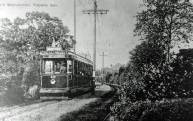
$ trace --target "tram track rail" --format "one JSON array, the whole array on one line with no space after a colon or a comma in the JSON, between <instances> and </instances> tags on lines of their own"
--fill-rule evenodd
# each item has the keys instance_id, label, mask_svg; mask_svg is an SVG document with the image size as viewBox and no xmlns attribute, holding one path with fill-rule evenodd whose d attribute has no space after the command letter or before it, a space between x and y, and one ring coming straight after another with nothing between
<instances>
[{"instance_id":1,"label":"tram track rail","mask_svg":"<svg viewBox=\"0 0 193 121\"><path fill-rule=\"evenodd\" d=\"M114 97L117 93L118 88L121 88L121 86L119 85L107 83L104 84L111 86L112 87L113 87L115 91L114 92ZM102 121L109 121L110 115L111 117L111 112L109 112ZM113 96L112 98L114 98Z\"/></svg>"},{"instance_id":2,"label":"tram track rail","mask_svg":"<svg viewBox=\"0 0 193 121\"><path fill-rule=\"evenodd\" d=\"M63 115L59 121L72 121L76 120L90 121L90 120L95 121L99 121L97 120L104 121L102 120L107 121L111 115L110 111L110 107L117 99L117 91L118 86L117 85L107 84L103 84L105 85L109 85L111 89L107 92L99 97L95 102L93 102L86 106L81 109L74 112L72 112L66 115ZM96 85L98 86L98 89L100 89L100 85ZM97 90L97 87L96 88Z\"/></svg>"}]
</instances>

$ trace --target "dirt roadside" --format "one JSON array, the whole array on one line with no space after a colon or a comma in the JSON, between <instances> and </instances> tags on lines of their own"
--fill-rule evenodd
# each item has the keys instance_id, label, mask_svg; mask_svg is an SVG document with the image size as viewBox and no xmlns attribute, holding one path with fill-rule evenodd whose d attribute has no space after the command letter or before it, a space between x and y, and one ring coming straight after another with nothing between
<instances>
[{"instance_id":1,"label":"dirt roadside","mask_svg":"<svg viewBox=\"0 0 193 121\"><path fill-rule=\"evenodd\" d=\"M54 121L58 119L61 115L65 115L65 114L79 109L85 105L95 101L102 95L110 91L111 89L109 86L105 85L100 85L96 87L96 91L95 96L90 95L92 94L88 94L81 96L80 96L71 100L56 101L49 104L45 104L43 105L42 103L38 104L30 105L24 108L20 108L14 109L8 112L1 112L0 115L0 119L6 121ZM3 119L1 118L5 117L5 119ZM49 103L47 102L42 102L45 103Z\"/></svg>"}]
</instances>

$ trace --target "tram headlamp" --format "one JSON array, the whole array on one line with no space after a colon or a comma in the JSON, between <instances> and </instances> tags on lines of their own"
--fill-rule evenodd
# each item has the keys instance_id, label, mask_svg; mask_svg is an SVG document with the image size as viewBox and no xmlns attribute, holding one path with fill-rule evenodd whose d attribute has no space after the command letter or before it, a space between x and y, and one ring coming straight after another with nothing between
<instances>
[{"instance_id":1,"label":"tram headlamp","mask_svg":"<svg viewBox=\"0 0 193 121\"><path fill-rule=\"evenodd\" d=\"M53 84L57 83L56 82L56 80L55 79L51 79L50 83Z\"/></svg>"}]
</instances>

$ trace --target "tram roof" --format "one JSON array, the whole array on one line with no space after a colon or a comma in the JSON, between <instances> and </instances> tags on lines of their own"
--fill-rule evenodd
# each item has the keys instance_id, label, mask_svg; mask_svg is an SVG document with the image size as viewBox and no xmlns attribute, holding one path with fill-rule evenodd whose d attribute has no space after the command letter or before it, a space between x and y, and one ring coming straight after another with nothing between
<instances>
[{"instance_id":1,"label":"tram roof","mask_svg":"<svg viewBox=\"0 0 193 121\"><path fill-rule=\"evenodd\" d=\"M42 57L43 58L50 58L48 59L55 58L70 58L83 62L88 63L92 65L94 63L89 59L87 58L82 56L70 51L59 50L55 50L53 51L44 51L40 52L40 54Z\"/></svg>"}]
</instances>

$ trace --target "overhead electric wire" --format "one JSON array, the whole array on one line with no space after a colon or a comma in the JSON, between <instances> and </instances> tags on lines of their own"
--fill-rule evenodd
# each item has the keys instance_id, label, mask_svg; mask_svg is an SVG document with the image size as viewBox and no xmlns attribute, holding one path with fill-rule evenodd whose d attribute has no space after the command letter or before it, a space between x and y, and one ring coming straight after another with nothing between
<instances>
[{"instance_id":1,"label":"overhead electric wire","mask_svg":"<svg viewBox=\"0 0 193 121\"><path fill-rule=\"evenodd\" d=\"M101 36L100 27L98 15L97 13L97 17L99 30L100 40L101 38Z\"/></svg>"},{"instance_id":2,"label":"overhead electric wire","mask_svg":"<svg viewBox=\"0 0 193 121\"><path fill-rule=\"evenodd\" d=\"M85 10L87 9L85 7L80 0L79 1L80 3Z\"/></svg>"},{"instance_id":3,"label":"overhead electric wire","mask_svg":"<svg viewBox=\"0 0 193 121\"><path fill-rule=\"evenodd\" d=\"M89 17L92 28L94 28L90 17L90 13L89 16Z\"/></svg>"},{"instance_id":4,"label":"overhead electric wire","mask_svg":"<svg viewBox=\"0 0 193 121\"><path fill-rule=\"evenodd\" d=\"M101 37L101 27L100 28L99 17L97 13L98 27L99 27L99 36L100 36L100 40L101 40L101 46L102 46L102 49L104 51L104 45L102 41L102 37ZM84 6L84 4L81 2L81 0L79 0L79 1L84 10L87 11L86 7ZM93 29L94 29L94 26L93 24L90 17L90 14L88 14L89 15L90 22ZM94 0L92 0L94 2ZM102 14L101 14L102 17ZM103 22L103 21L102 22ZM102 24L103 24L103 23Z\"/></svg>"},{"instance_id":5,"label":"overhead electric wire","mask_svg":"<svg viewBox=\"0 0 193 121\"><path fill-rule=\"evenodd\" d=\"M83 5L85 4L82 4L81 0L79 0L79 1L81 5L84 9L86 11L87 10L85 6ZM94 28L90 17L90 14L88 14L92 28Z\"/></svg>"},{"instance_id":6,"label":"overhead electric wire","mask_svg":"<svg viewBox=\"0 0 193 121\"><path fill-rule=\"evenodd\" d=\"M102 40L101 31L101 27L100 26L98 14L97 13L97 18L98 22L99 32L101 43L102 50L104 53L104 45Z\"/></svg>"},{"instance_id":7,"label":"overhead electric wire","mask_svg":"<svg viewBox=\"0 0 193 121\"><path fill-rule=\"evenodd\" d=\"M101 15L102 22L100 22L99 21L99 15L97 14L98 25L99 29L99 33L101 41L102 50L104 53L104 48L105 50L102 38L102 33L101 35L102 29L101 31L103 24L102 12ZM102 24L100 27L100 23ZM98 8L99 10L100 10L100 8ZM101 7L101 11L102 9ZM97 1L98 0L96 0L96 1Z\"/></svg>"}]
</instances>

